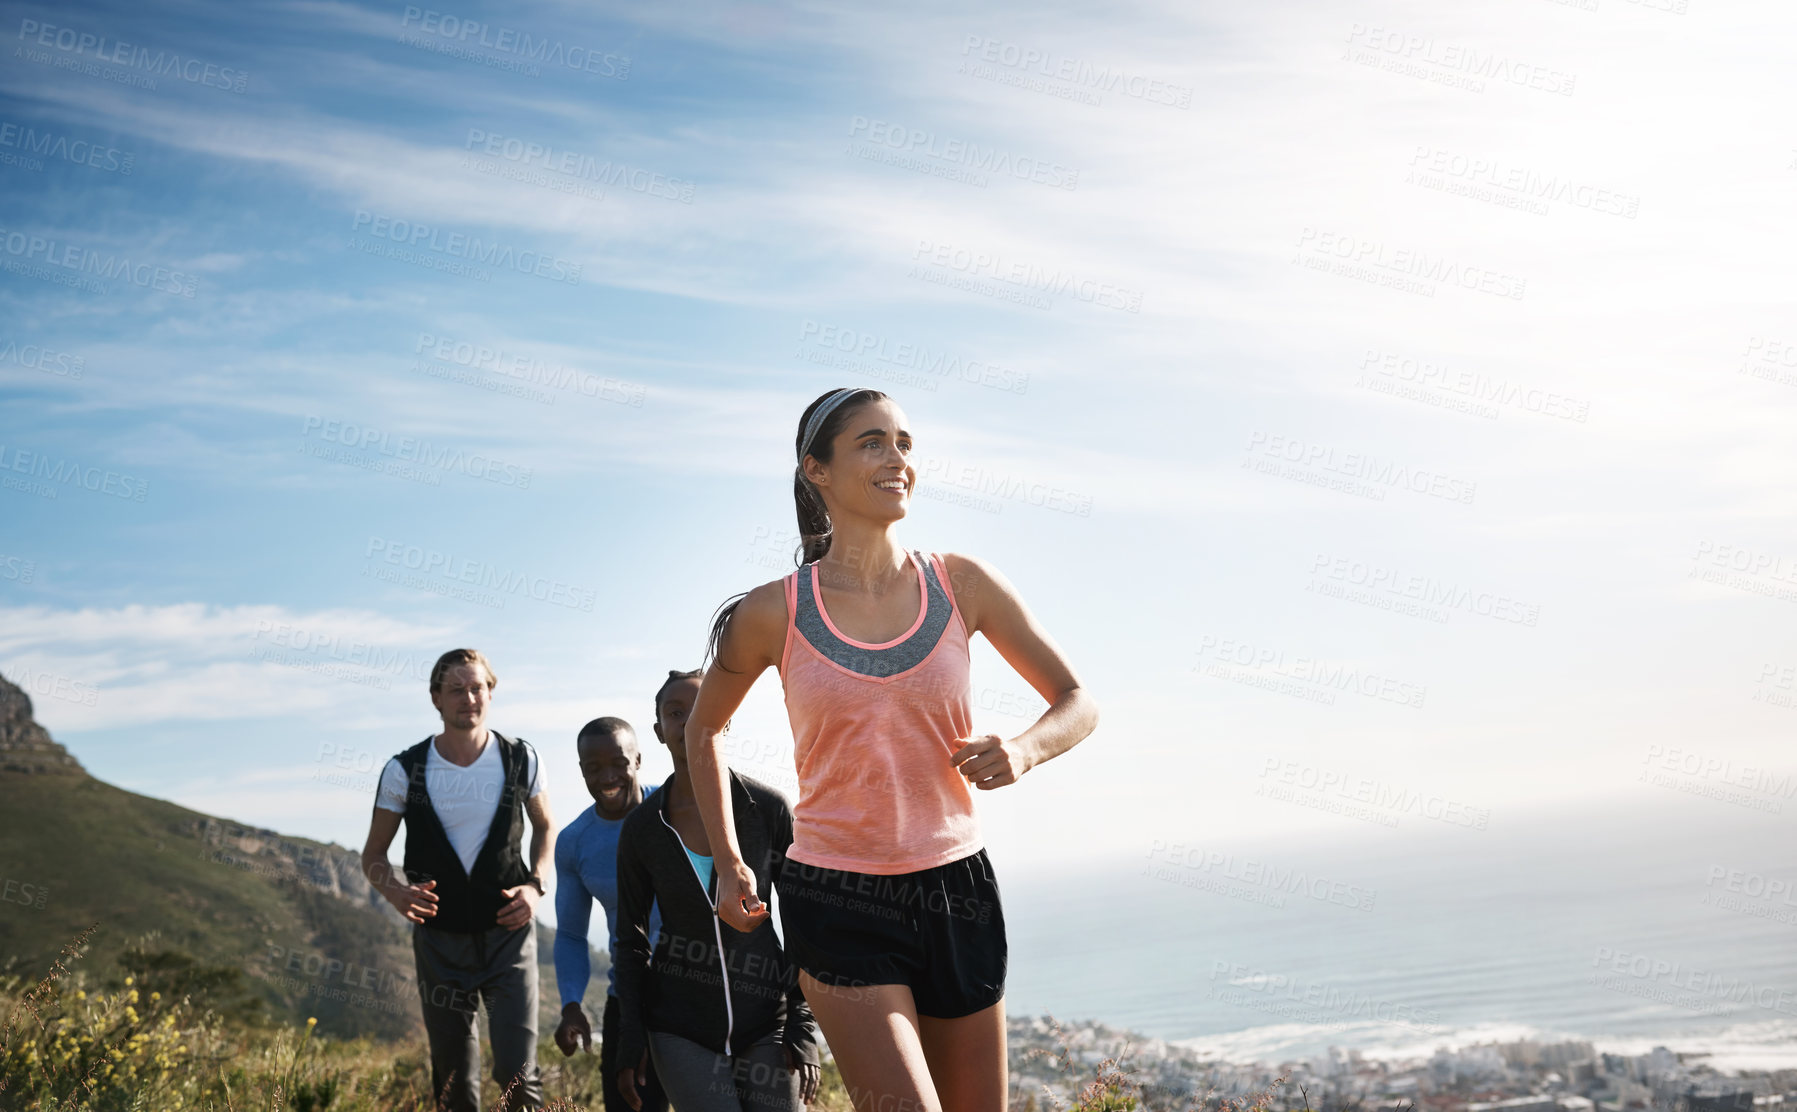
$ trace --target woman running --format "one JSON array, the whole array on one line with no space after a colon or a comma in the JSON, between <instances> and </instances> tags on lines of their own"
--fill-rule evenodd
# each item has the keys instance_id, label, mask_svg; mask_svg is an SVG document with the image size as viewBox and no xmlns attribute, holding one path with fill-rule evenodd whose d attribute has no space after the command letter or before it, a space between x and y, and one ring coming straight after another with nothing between
<instances>
[{"instance_id":1,"label":"woman running","mask_svg":"<svg viewBox=\"0 0 1797 1112\"><path fill-rule=\"evenodd\" d=\"M641 1107L637 1086L650 1059L673 1106L681 1112L797 1112L815 1097L819 1080L817 1028L771 922L763 921L747 934L721 930L715 914L713 843L700 819L684 743L685 726L700 684L699 672L671 672L656 696L656 734L669 750L675 773L627 817L618 838L617 994L620 1002L617 1090L633 1108ZM749 877L750 891L764 902L792 838L792 813L785 799L770 786L732 772L733 842L761 868ZM652 902L659 907L662 929L652 952L647 930Z\"/></svg>"},{"instance_id":2,"label":"woman running","mask_svg":"<svg viewBox=\"0 0 1797 1112\"><path fill-rule=\"evenodd\" d=\"M769 916L747 848L736 842L732 777L719 758L717 736L766 667L778 668L793 734L799 787L793 843L779 885L787 946L856 1108L884 1112L1003 1112L1008 1088L1003 994L1007 949L998 888L982 845L970 788L1001 788L1087 737L1098 723L1097 704L1005 577L972 556L906 551L894 533L913 491L912 434L900 408L882 392L844 387L814 400L798 422L794 492L805 563L793 573L725 604L711 629L711 659L686 730L693 781L718 873L716 913L736 931L760 929ZM968 639L979 632L1050 705L1036 723L1015 737L972 736Z\"/></svg>"}]
</instances>

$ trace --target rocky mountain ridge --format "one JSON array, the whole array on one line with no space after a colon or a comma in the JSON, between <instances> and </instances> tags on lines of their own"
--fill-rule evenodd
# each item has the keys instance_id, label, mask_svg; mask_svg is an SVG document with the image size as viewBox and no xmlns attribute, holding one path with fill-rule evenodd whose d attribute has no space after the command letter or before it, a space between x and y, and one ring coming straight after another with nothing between
<instances>
[{"instance_id":1,"label":"rocky mountain ridge","mask_svg":"<svg viewBox=\"0 0 1797 1112\"><path fill-rule=\"evenodd\" d=\"M27 691L0 675L0 771L32 774L85 775L85 771L76 759L34 720L32 703Z\"/></svg>"}]
</instances>

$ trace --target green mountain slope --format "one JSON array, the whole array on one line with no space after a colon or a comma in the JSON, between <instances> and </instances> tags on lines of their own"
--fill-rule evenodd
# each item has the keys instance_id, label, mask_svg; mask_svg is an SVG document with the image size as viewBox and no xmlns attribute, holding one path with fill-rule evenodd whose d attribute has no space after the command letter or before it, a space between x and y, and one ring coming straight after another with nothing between
<instances>
[{"instance_id":1,"label":"green mountain slope","mask_svg":"<svg viewBox=\"0 0 1797 1112\"><path fill-rule=\"evenodd\" d=\"M91 924L99 924L79 965L89 978L118 984L126 973L119 960L129 948L185 953L202 966L241 971L244 987L278 1019L300 1022L315 1015L324 1034L394 1038L422 1034L408 926L363 880L356 850L246 827L112 786L91 777L32 720L29 698L0 676L0 965L34 976L42 974L64 946ZM551 931L538 924L542 1034L552 1032L559 1010L551 961ZM596 954L588 1002L603 1004L605 957Z\"/></svg>"}]
</instances>

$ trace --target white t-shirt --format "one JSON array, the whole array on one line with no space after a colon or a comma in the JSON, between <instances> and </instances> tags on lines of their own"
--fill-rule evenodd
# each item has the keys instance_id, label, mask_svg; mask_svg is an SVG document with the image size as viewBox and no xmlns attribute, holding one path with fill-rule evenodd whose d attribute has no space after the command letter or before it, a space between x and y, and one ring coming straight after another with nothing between
<instances>
[{"instance_id":1,"label":"white t-shirt","mask_svg":"<svg viewBox=\"0 0 1797 1112\"><path fill-rule=\"evenodd\" d=\"M451 844L469 875L489 832L504 788L503 769L496 740L490 736L477 760L465 768L444 759L433 741L426 754L425 785L431 804ZM377 793L377 807L404 815L408 786L407 777L397 758L391 758L384 767ZM526 749L528 797L533 799L543 791L534 749Z\"/></svg>"}]
</instances>

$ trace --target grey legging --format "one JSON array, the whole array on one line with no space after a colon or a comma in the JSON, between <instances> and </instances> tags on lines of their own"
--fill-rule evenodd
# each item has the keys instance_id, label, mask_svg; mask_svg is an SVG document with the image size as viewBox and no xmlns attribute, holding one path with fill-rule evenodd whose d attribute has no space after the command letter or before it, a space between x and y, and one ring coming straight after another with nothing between
<instances>
[{"instance_id":1,"label":"grey legging","mask_svg":"<svg viewBox=\"0 0 1797 1112\"><path fill-rule=\"evenodd\" d=\"M649 1031L649 1047L655 1069L673 1107L680 1112L801 1112L798 1073L786 1068L782 1042L776 1034L743 1049L733 1057L723 1056L685 1038L663 1032Z\"/></svg>"}]
</instances>

